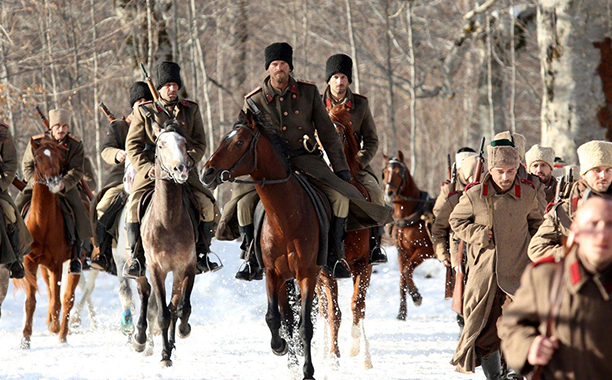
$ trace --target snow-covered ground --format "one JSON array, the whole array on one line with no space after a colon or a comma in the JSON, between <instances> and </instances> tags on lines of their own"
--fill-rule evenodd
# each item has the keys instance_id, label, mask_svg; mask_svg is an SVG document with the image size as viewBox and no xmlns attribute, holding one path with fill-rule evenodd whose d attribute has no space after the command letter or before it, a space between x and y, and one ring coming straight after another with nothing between
<instances>
[{"instance_id":1,"label":"snow-covered ground","mask_svg":"<svg viewBox=\"0 0 612 380\"><path fill-rule=\"evenodd\" d=\"M173 367L161 369L159 363L161 356L161 337L155 337L155 353L150 357L134 351L120 331L120 307L116 277L100 274L92 297L96 307L98 327L92 330L88 313L84 311L82 327L68 335L68 344L62 345L46 329L45 320L48 298L41 279L30 351L19 350L24 312L24 295L21 291L14 295L12 285L2 307L0 323L0 379L239 379L243 380L272 379L301 379L301 357L299 368L291 370L287 366L287 357L276 357L269 348L270 334L264 319L266 304L264 281L241 283L233 278L239 264L237 243L213 242L213 248L224 260L225 268L217 273L197 276L192 299L193 309L190 321L193 328L191 336L184 340L179 339L173 355ZM340 284L340 298L344 321L340 330L340 347L342 355L339 368L333 371L322 356L323 320L317 319L313 344L316 379L438 380L445 379L485 379L479 368L476 375L461 375L449 363L456 345L458 330L449 301L443 301L444 268L436 260L428 260L415 271L415 281L423 296L423 304L416 308L410 301L407 322L396 320L399 304L399 275L395 248L388 248L390 263L377 267L367 296L366 331L369 338L374 369L364 370L362 353L354 359L349 356L351 315L350 311L351 281L343 280ZM426 273L434 276L426 279Z\"/></svg>"}]
</instances>

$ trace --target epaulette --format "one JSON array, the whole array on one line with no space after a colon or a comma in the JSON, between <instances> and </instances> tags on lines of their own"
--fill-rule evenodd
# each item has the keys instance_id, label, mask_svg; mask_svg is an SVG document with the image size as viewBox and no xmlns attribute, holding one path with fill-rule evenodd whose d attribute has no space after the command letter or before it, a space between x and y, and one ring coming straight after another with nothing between
<instances>
[{"instance_id":1,"label":"epaulette","mask_svg":"<svg viewBox=\"0 0 612 380\"><path fill-rule=\"evenodd\" d=\"M521 178L520 180L521 182L531 186L531 187L535 189L536 188L534 182L528 179L525 179Z\"/></svg>"},{"instance_id":2,"label":"epaulette","mask_svg":"<svg viewBox=\"0 0 612 380\"><path fill-rule=\"evenodd\" d=\"M31 137L32 140L36 140L44 138L46 135L45 133L42 133L35 135Z\"/></svg>"},{"instance_id":3,"label":"epaulette","mask_svg":"<svg viewBox=\"0 0 612 380\"><path fill-rule=\"evenodd\" d=\"M246 97L244 98L248 98L252 96L263 89L261 88L263 87L259 86L258 87L254 89L254 90L244 96Z\"/></svg>"},{"instance_id":4,"label":"epaulette","mask_svg":"<svg viewBox=\"0 0 612 380\"><path fill-rule=\"evenodd\" d=\"M9 126L6 124L2 122L0 122L0 126L5 127L3 128L9 129Z\"/></svg>"},{"instance_id":5,"label":"epaulette","mask_svg":"<svg viewBox=\"0 0 612 380\"><path fill-rule=\"evenodd\" d=\"M550 202L549 202L546 207L545 210L545 214L549 212L554 208L563 202L559 201L555 202L554 200Z\"/></svg>"},{"instance_id":6,"label":"epaulette","mask_svg":"<svg viewBox=\"0 0 612 380\"><path fill-rule=\"evenodd\" d=\"M479 184L479 182L472 182L470 183L469 183L465 186L464 191L465 192L467 191L474 186Z\"/></svg>"},{"instance_id":7,"label":"epaulette","mask_svg":"<svg viewBox=\"0 0 612 380\"><path fill-rule=\"evenodd\" d=\"M355 96L357 96L363 98L367 100L368 99L365 95L354 93L352 94Z\"/></svg>"},{"instance_id":8,"label":"epaulette","mask_svg":"<svg viewBox=\"0 0 612 380\"><path fill-rule=\"evenodd\" d=\"M140 106L150 104L154 103L153 102L152 100L148 100L140 104Z\"/></svg>"},{"instance_id":9,"label":"epaulette","mask_svg":"<svg viewBox=\"0 0 612 380\"><path fill-rule=\"evenodd\" d=\"M309 85L312 86L316 86L316 84L312 82L306 80L300 79L296 79L296 82L303 84Z\"/></svg>"},{"instance_id":10,"label":"epaulette","mask_svg":"<svg viewBox=\"0 0 612 380\"><path fill-rule=\"evenodd\" d=\"M182 106L187 107L189 103L191 103L197 106L198 104L198 103L192 100L188 99L182 99L181 102Z\"/></svg>"},{"instance_id":11,"label":"epaulette","mask_svg":"<svg viewBox=\"0 0 612 380\"><path fill-rule=\"evenodd\" d=\"M558 262L554 256L548 256L539 259L531 264L533 265L531 266L535 267L541 264L549 263L550 264Z\"/></svg>"},{"instance_id":12,"label":"epaulette","mask_svg":"<svg viewBox=\"0 0 612 380\"><path fill-rule=\"evenodd\" d=\"M148 102L146 103L140 104L138 107L145 116L145 117L149 119L152 117L152 113L151 112L147 106L147 104L152 104L152 102Z\"/></svg>"},{"instance_id":13,"label":"epaulette","mask_svg":"<svg viewBox=\"0 0 612 380\"><path fill-rule=\"evenodd\" d=\"M82 140L78 137L72 134L73 133L68 133L67 137L68 137L74 141L78 143L81 143Z\"/></svg>"}]
</instances>

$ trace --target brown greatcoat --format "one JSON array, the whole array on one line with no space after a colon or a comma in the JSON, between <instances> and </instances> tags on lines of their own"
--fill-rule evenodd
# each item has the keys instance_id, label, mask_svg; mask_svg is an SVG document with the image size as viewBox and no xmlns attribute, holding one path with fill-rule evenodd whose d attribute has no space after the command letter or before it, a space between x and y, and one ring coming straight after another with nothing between
<instances>
[{"instance_id":1,"label":"brown greatcoat","mask_svg":"<svg viewBox=\"0 0 612 380\"><path fill-rule=\"evenodd\" d=\"M493 309L493 303L498 293L498 288L512 298L519 285L521 275L530 261L527 255L527 247L530 239L542 222L542 216L538 207L537 193L532 183L517 177L510 190L504 193L498 193L489 174L486 174L481 184L474 185L466 190L450 216L450 225L458 237L468 243L466 273L467 279L465 287L463 304L465 323L455 354L451 362L461 372L473 372L476 366L476 340L483 331L490 315L495 315L499 312ZM493 230L493 241L488 239L488 230ZM486 356L494 351L481 354Z\"/></svg>"},{"instance_id":2,"label":"brown greatcoat","mask_svg":"<svg viewBox=\"0 0 612 380\"><path fill-rule=\"evenodd\" d=\"M521 164L518 170L518 177L530 181L534 184L537 194L538 206L542 215L545 213L547 205L548 205L546 191L546 186L542 183L538 177L529 173L525 167Z\"/></svg>"},{"instance_id":3,"label":"brown greatcoat","mask_svg":"<svg viewBox=\"0 0 612 380\"><path fill-rule=\"evenodd\" d=\"M553 279L558 265L564 265L564 288L561 294L560 310L552 334L559 342L559 346L548 365L543 367L541 380L600 380L612 378L612 330L609 325L612 320L612 266L599 273L593 270L589 271L575 250L569 253L563 264L555 262L549 258L529 266L522 277L521 286L516 293L515 300L508 308L501 319L499 332L505 359L509 366L525 375L533 369L527 361L527 356L532 343L536 336L545 334L546 322L551 307L550 296Z\"/></svg>"},{"instance_id":4,"label":"brown greatcoat","mask_svg":"<svg viewBox=\"0 0 612 380\"><path fill-rule=\"evenodd\" d=\"M536 261L544 257L559 257L563 256L562 238L569 236L569 229L577 209L582 202L582 198L585 191L590 188L585 180L582 179L575 182L571 187L569 197L551 206L551 207L544 217L544 221L531 241L529 245L528 254L532 261ZM606 193L600 193L594 192L596 195L608 198L612 198L612 185Z\"/></svg>"},{"instance_id":5,"label":"brown greatcoat","mask_svg":"<svg viewBox=\"0 0 612 380\"><path fill-rule=\"evenodd\" d=\"M556 177L552 176L551 177L549 184L547 185L543 183L542 184L544 190L546 202L547 202L547 206L550 202L554 201L556 193L557 181Z\"/></svg>"},{"instance_id":6,"label":"brown greatcoat","mask_svg":"<svg viewBox=\"0 0 612 380\"><path fill-rule=\"evenodd\" d=\"M308 153L304 148L304 135L308 135L311 142L315 141L315 129L335 172L349 170L341 143L333 125L326 111L316 86L309 83L297 80L290 76L288 86L280 93L273 89L268 75L264 80L263 85L245 96L244 109L251 108L246 99L251 99L265 116L272 126L282 133L294 154L289 160L292 166L348 197L350 201L350 211L347 223L347 230L355 230L374 226L383 225L391 220L391 211L389 207L367 202L355 187L336 176L327 165L321 155ZM254 185L241 184L234 187L234 192L231 199L225 206L217 231L217 239L232 240L238 237L236 211L239 196L255 191Z\"/></svg>"},{"instance_id":7,"label":"brown greatcoat","mask_svg":"<svg viewBox=\"0 0 612 380\"><path fill-rule=\"evenodd\" d=\"M101 156L107 164L111 165L111 169L107 178L102 187L103 188L113 187L122 184L125 169L125 165L116 161L116 156L119 151L126 151L126 140L129 129L129 124L126 119L118 119L110 123L106 135L102 148Z\"/></svg>"},{"instance_id":8,"label":"brown greatcoat","mask_svg":"<svg viewBox=\"0 0 612 380\"><path fill-rule=\"evenodd\" d=\"M451 185L446 183L441 186L440 193L433 207L433 212L435 219L432 229L432 239L436 256L439 261L449 260L454 268L460 264L456 261L459 244L459 240L451 229L449 221L450 216L453 210L459 202L461 196L466 185L462 181L458 174L454 192L450 187Z\"/></svg>"}]
</instances>

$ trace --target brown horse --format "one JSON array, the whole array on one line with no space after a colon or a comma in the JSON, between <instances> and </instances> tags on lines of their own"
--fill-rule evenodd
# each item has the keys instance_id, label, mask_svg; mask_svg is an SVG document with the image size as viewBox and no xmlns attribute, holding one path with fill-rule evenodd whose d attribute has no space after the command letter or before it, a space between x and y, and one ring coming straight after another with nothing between
<instances>
[{"instance_id":1,"label":"brown horse","mask_svg":"<svg viewBox=\"0 0 612 380\"><path fill-rule=\"evenodd\" d=\"M400 308L397 319L405 321L407 314L407 291L411 295L413 302L418 307L423 299L413 281L413 270L426 259L435 257L431 239L425 222L422 217L424 212L431 206L432 201L423 198L404 161L404 154L399 150L397 157L390 158L384 155L386 165L383 171L383 180L385 185L384 192L387 202L393 204L394 223L392 236L398 251L398 259L400 271Z\"/></svg>"},{"instance_id":2,"label":"brown horse","mask_svg":"<svg viewBox=\"0 0 612 380\"><path fill-rule=\"evenodd\" d=\"M369 346L365 333L363 320L365 316L365 303L367 290L369 286L372 270L369 260L370 254L370 229L348 231L345 241L346 260L353 276L353 291L352 304L353 322L351 334L353 340L350 355L355 357L360 351L362 335L364 342L364 367L368 369L372 368ZM338 344L338 332L341 322L341 313L338 303L338 289L337 280L323 269L319 278L317 293L322 302L320 312L328 322L331 333L329 351L333 367L337 366L340 355ZM351 182L369 201L369 195L365 187L355 179L360 168L357 156L359 146L355 138L351 125L350 115L345 105L336 105L327 110L344 145L344 150L353 180ZM328 328L326 325L325 330L326 344L328 335Z\"/></svg>"},{"instance_id":3,"label":"brown horse","mask_svg":"<svg viewBox=\"0 0 612 380\"><path fill-rule=\"evenodd\" d=\"M290 280L296 279L299 286L301 298L300 335L304 348L305 363L303 367L304 379L313 379L314 369L312 362L311 343L313 332L311 313L317 278L321 268L317 263L319 247L319 224L315 207L284 157L288 150L281 135L248 110L246 114L242 113L233 130L223 137L218 148L205 165L202 176L205 184L211 188L228 181L254 183L266 212L261 232L260 242L263 262L265 268L268 305L266 320L272 334L271 345L272 351L277 355L285 355L288 350L287 342L280 335L281 322L284 323L288 336L292 339L293 313L289 305L285 283ZM250 174L252 181L242 181L235 178Z\"/></svg>"},{"instance_id":4,"label":"brown horse","mask_svg":"<svg viewBox=\"0 0 612 380\"><path fill-rule=\"evenodd\" d=\"M22 280L16 283L18 287L25 288L26 294L25 308L26 316L21 347L29 350L32 331L33 317L36 305L36 293L37 289L36 278L37 270L40 265L42 276L46 284L49 297L49 303L46 323L52 333L59 333L59 341L65 344L68 331L69 317L71 309L74 303L75 291L79 281L79 275L69 274L68 281L62 304L60 304L60 289L62 278L62 269L63 263L71 259L71 248L68 241L58 193L62 177L63 160L59 146L54 140L46 139L39 142L31 140L31 146L35 160L35 172L30 209L26 221L26 225L34 240L31 246L31 253L25 256L24 261L26 272L26 281ZM63 306L63 314L60 320L60 311Z\"/></svg>"},{"instance_id":5,"label":"brown horse","mask_svg":"<svg viewBox=\"0 0 612 380\"><path fill-rule=\"evenodd\" d=\"M189 155L186 139L177 132L178 127L171 124L163 129L154 123L153 129L156 140L155 165L155 190L151 203L142 219L141 228L142 243L145 251L147 265L158 310L158 322L162 336L163 344L161 366L167 367L172 365L171 354L174 347L177 319L181 320L178 330L179 337L185 338L190 335L191 327L188 322L191 312L190 299L196 272L196 254L194 226L185 203L183 187L189 177L189 173L195 164ZM151 287L145 277L137 279L141 303L140 313L137 324L137 330L133 336L133 346L139 352L144 351L147 340L147 311ZM165 279L171 271L173 275L172 295L169 305L166 301Z\"/></svg>"}]
</instances>

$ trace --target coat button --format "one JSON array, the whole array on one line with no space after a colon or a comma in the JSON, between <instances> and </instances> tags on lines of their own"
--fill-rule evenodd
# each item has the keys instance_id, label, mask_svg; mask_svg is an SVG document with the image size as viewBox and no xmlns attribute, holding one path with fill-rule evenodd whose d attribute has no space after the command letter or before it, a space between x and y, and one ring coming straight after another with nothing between
<instances>
[{"instance_id":1,"label":"coat button","mask_svg":"<svg viewBox=\"0 0 612 380\"><path fill-rule=\"evenodd\" d=\"M293 98L295 99L297 97L296 94L293 94L292 97Z\"/></svg>"},{"instance_id":2,"label":"coat button","mask_svg":"<svg viewBox=\"0 0 612 380\"><path fill-rule=\"evenodd\" d=\"M289 144L289 140L285 140L286 143Z\"/></svg>"},{"instance_id":3,"label":"coat button","mask_svg":"<svg viewBox=\"0 0 612 380\"><path fill-rule=\"evenodd\" d=\"M282 115L287 116L288 114L288 112L286 111L282 113L284 114Z\"/></svg>"},{"instance_id":4,"label":"coat button","mask_svg":"<svg viewBox=\"0 0 612 380\"><path fill-rule=\"evenodd\" d=\"M279 97L279 99L281 102L284 101L284 97Z\"/></svg>"},{"instance_id":5,"label":"coat button","mask_svg":"<svg viewBox=\"0 0 612 380\"><path fill-rule=\"evenodd\" d=\"M303 142L303 138L301 138L298 140L301 145Z\"/></svg>"},{"instance_id":6,"label":"coat button","mask_svg":"<svg viewBox=\"0 0 612 380\"><path fill-rule=\"evenodd\" d=\"M298 129L301 130L304 128L302 126L298 126Z\"/></svg>"},{"instance_id":7,"label":"coat button","mask_svg":"<svg viewBox=\"0 0 612 380\"><path fill-rule=\"evenodd\" d=\"M301 112L299 110L295 110L295 114L299 114Z\"/></svg>"},{"instance_id":8,"label":"coat button","mask_svg":"<svg viewBox=\"0 0 612 380\"><path fill-rule=\"evenodd\" d=\"M286 131L287 129L286 125L285 127L284 125L282 128L283 131Z\"/></svg>"}]
</instances>

